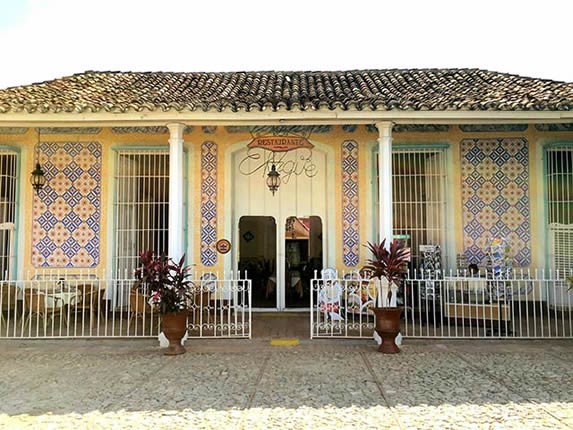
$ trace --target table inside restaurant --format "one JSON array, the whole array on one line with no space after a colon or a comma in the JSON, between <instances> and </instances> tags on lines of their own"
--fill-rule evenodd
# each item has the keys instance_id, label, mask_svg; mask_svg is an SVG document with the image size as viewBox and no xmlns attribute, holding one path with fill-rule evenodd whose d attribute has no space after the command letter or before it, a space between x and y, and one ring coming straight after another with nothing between
<instances>
[{"instance_id":1,"label":"table inside restaurant","mask_svg":"<svg viewBox=\"0 0 573 430\"><path fill-rule=\"evenodd\" d=\"M69 306L73 306L77 304L81 300L81 296L79 292L75 289L70 289L66 290L59 290L61 291L53 290L51 291L49 290L45 292L46 302L46 308L55 308Z\"/></svg>"}]
</instances>

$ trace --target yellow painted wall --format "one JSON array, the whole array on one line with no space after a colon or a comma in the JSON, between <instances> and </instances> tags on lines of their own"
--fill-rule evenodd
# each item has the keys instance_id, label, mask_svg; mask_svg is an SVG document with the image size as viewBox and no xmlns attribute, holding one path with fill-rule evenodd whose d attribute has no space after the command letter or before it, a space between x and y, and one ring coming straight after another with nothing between
<instances>
[{"instance_id":1,"label":"yellow painted wall","mask_svg":"<svg viewBox=\"0 0 573 430\"><path fill-rule=\"evenodd\" d=\"M463 243L460 163L459 142L466 138L478 138L525 137L529 143L532 267L543 267L545 263L545 251L543 185L543 145L552 142L573 142L573 132L539 132L531 124L525 132L504 132L470 133L463 132L456 126L451 126L448 133L393 133L394 145L431 144L448 144L450 148L449 180L450 184L450 208L453 221L453 242L455 246L454 253L461 253ZM232 232L225 230L225 219L231 215L231 208L225 205L225 174L227 169L226 154L230 147L238 142L248 142L253 137L248 133L230 133L224 127L218 126L213 134L205 133L201 127L195 126L192 132L184 135L189 164L188 211L188 232L195 235L195 241L187 243L197 270L223 271L224 258L219 258L216 267L204 267L200 265L201 144L206 141L215 141L218 147L218 238L232 238ZM338 126L333 126L330 133L313 133L309 139L331 147L334 155L336 190L331 202L334 206L335 220L330 224L335 226L336 267L343 268L342 251L342 201L340 177L341 155L341 143L346 140L354 140L359 143L360 195L360 240L362 244L373 239L372 184L372 149L376 145L377 133L369 131L365 126L358 126L354 132L347 132ZM168 134L114 134L110 128L103 128L98 134L42 134L41 141L99 141L102 145L102 176L100 262L98 266L86 271L100 273L111 260L112 238L113 165L114 147L145 146L168 148ZM26 278L35 270L31 263L32 218L31 213L33 195L28 176L34 166L34 156L32 149L37 140L36 130L29 129L25 134L0 134L0 145L20 149L20 232L18 259L22 269L18 276ZM361 266L369 256L365 247L361 247ZM261 192L268 192L265 184L261 182ZM74 274L80 269L70 269Z\"/></svg>"}]
</instances>

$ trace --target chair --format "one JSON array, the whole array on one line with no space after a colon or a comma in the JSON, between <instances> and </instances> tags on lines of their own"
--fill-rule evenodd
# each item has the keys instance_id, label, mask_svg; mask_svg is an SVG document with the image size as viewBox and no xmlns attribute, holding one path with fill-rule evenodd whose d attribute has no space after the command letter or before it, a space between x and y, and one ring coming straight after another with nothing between
<instances>
[{"instance_id":1,"label":"chair","mask_svg":"<svg viewBox=\"0 0 573 430\"><path fill-rule=\"evenodd\" d=\"M105 316L104 310L103 310L101 305L103 301L105 290L96 285L90 284L80 284L75 287L78 294L75 300L75 304L73 307L73 311L82 313L82 316L88 313L90 320L90 329L92 329L94 321L96 320L98 315Z\"/></svg>"},{"instance_id":2,"label":"chair","mask_svg":"<svg viewBox=\"0 0 573 430\"><path fill-rule=\"evenodd\" d=\"M8 283L10 284L0 284L0 326L6 323L4 316L5 311L6 312L8 320L13 316L14 322L17 323L19 315L18 315L17 288L15 284Z\"/></svg>"},{"instance_id":3,"label":"chair","mask_svg":"<svg viewBox=\"0 0 573 430\"><path fill-rule=\"evenodd\" d=\"M130 322L134 319L141 317L145 320L147 315L151 316L153 313L153 309L148 302L149 296L141 291L139 282L135 282L130 291L129 302L129 311L130 315L129 322Z\"/></svg>"},{"instance_id":4,"label":"chair","mask_svg":"<svg viewBox=\"0 0 573 430\"><path fill-rule=\"evenodd\" d=\"M53 306L46 306L46 294L45 292L33 289L26 289L24 293L25 310L24 314L27 318L23 326L24 328L31 323L32 317L36 316L38 319L43 321L44 330L44 334L46 333L48 321L50 318L53 322L56 317L60 317L62 322L67 326L67 321L63 306L59 297L52 297Z\"/></svg>"}]
</instances>

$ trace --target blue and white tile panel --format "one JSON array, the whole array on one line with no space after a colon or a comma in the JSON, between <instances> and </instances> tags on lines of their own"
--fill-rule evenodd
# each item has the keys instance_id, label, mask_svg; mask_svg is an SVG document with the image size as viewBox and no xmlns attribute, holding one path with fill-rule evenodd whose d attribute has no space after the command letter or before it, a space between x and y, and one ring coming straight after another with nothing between
<instances>
[{"instance_id":1,"label":"blue and white tile panel","mask_svg":"<svg viewBox=\"0 0 573 430\"><path fill-rule=\"evenodd\" d=\"M495 238L508 239L514 264L519 267L528 267L531 262L531 243L529 184L529 161L527 140L523 138L493 138L489 139L465 139L461 141L461 161L464 251L469 263L480 264L486 256L488 242Z\"/></svg>"},{"instance_id":2,"label":"blue and white tile panel","mask_svg":"<svg viewBox=\"0 0 573 430\"><path fill-rule=\"evenodd\" d=\"M201 146L201 261L204 266L212 266L216 265L217 261L216 240L217 242L217 143L210 141L206 141Z\"/></svg>"},{"instance_id":3,"label":"blue and white tile panel","mask_svg":"<svg viewBox=\"0 0 573 430\"><path fill-rule=\"evenodd\" d=\"M359 223L359 181L358 158L358 145L356 141L352 140L347 140L342 143L342 161L341 165L342 185L342 233L343 261L346 266L351 267L357 266L359 262L360 246Z\"/></svg>"},{"instance_id":4,"label":"blue and white tile panel","mask_svg":"<svg viewBox=\"0 0 573 430\"><path fill-rule=\"evenodd\" d=\"M40 142L39 147L41 164L46 176L46 184L39 194L34 192L32 238L32 262L35 267L74 268L90 268L98 265L100 256L101 188L101 167L102 151L100 142Z\"/></svg>"}]
</instances>

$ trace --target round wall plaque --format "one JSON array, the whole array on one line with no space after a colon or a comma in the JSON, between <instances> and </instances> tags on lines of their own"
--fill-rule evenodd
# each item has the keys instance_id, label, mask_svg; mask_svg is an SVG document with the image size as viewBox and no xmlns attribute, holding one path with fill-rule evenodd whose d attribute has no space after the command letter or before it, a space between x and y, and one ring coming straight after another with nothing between
<instances>
[{"instance_id":1,"label":"round wall plaque","mask_svg":"<svg viewBox=\"0 0 573 430\"><path fill-rule=\"evenodd\" d=\"M231 247L231 243L226 239L220 239L216 244L216 248L219 253L224 254L228 253L230 251Z\"/></svg>"}]
</instances>

